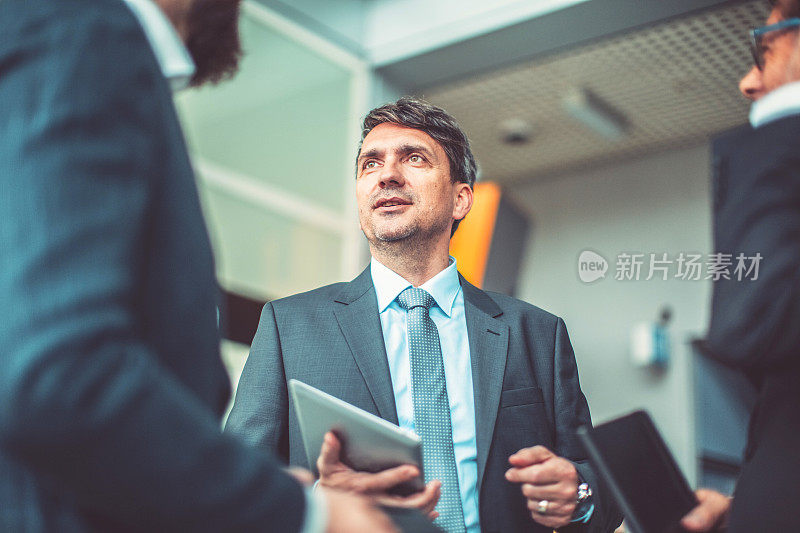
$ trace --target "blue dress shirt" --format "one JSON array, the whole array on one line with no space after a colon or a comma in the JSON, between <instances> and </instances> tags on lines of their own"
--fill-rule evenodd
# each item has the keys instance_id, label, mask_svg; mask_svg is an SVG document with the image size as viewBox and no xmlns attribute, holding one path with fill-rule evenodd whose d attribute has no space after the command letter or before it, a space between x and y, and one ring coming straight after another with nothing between
<instances>
[{"instance_id":1,"label":"blue dress shirt","mask_svg":"<svg viewBox=\"0 0 800 533\"><path fill-rule=\"evenodd\" d=\"M419 287L429 292L437 304L430 309L430 316L438 329L444 365L446 386L450 405L455 457L466 529L468 533L480 533L477 486L477 456L475 414L472 373L463 294L460 284L455 260L451 257L450 266ZM376 292L384 341L386 349L400 427L414 431L414 418L407 334L407 314L396 301L397 296L412 284L373 258L371 262L371 273Z\"/></svg>"}]
</instances>

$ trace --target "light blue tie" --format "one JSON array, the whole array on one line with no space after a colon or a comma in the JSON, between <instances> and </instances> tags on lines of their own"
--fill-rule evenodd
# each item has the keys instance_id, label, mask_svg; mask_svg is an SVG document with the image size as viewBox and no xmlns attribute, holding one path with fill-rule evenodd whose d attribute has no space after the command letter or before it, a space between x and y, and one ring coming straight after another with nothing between
<instances>
[{"instance_id":1,"label":"light blue tie","mask_svg":"<svg viewBox=\"0 0 800 533\"><path fill-rule=\"evenodd\" d=\"M442 483L441 496L436 507L439 516L434 523L449 533L464 533L465 527L452 437L451 418L443 361L437 328L429 315L429 308L436 303L431 295L421 288L408 287L397 298L400 307L407 310L408 337L415 429L422 439L423 461L426 482L437 478Z\"/></svg>"}]
</instances>

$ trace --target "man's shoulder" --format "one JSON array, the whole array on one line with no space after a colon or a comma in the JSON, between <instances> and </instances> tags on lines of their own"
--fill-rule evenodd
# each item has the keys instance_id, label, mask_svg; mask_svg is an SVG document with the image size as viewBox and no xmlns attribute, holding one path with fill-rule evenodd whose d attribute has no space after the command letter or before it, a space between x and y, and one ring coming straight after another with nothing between
<instances>
[{"instance_id":1,"label":"man's shoulder","mask_svg":"<svg viewBox=\"0 0 800 533\"><path fill-rule=\"evenodd\" d=\"M492 291L482 291L489 297L500 307L504 315L508 315L512 317L519 316L524 317L529 320L555 325L560 318L556 315L528 302L505 294Z\"/></svg>"},{"instance_id":2,"label":"man's shoulder","mask_svg":"<svg viewBox=\"0 0 800 533\"><path fill-rule=\"evenodd\" d=\"M796 148L800 142L800 138L797 137L800 132L800 114L790 114L755 129L755 135L759 137L764 137L773 142L780 142Z\"/></svg>"},{"instance_id":3,"label":"man's shoulder","mask_svg":"<svg viewBox=\"0 0 800 533\"><path fill-rule=\"evenodd\" d=\"M1 0L0 5L0 18L4 32L28 33L38 31L47 31L55 27L73 29L73 35L77 35L75 30L79 29L83 30L104 27L119 30L121 25L136 29L138 24L133 14L122 0L110 0L98 2L94 0Z\"/></svg>"},{"instance_id":4,"label":"man's shoulder","mask_svg":"<svg viewBox=\"0 0 800 533\"><path fill-rule=\"evenodd\" d=\"M800 114L794 114L769 122L757 128L746 125L734 128L716 136L712 144L714 153L718 155L738 154L745 158L750 158L752 153L761 153L765 150L785 146L795 151L800 143Z\"/></svg>"},{"instance_id":5,"label":"man's shoulder","mask_svg":"<svg viewBox=\"0 0 800 533\"><path fill-rule=\"evenodd\" d=\"M316 307L325 302L333 303L337 297L348 284L348 282L338 282L332 284L320 287L304 292L273 300L269 303L273 308L280 309L297 309L312 306Z\"/></svg>"},{"instance_id":6,"label":"man's shoulder","mask_svg":"<svg viewBox=\"0 0 800 533\"><path fill-rule=\"evenodd\" d=\"M45 93L58 93L59 97L50 99L57 105L68 99L71 113L81 113L87 109L102 110L106 107L119 110L133 101L146 110L152 110L153 86L160 76L160 70L141 26L133 13L122 0L93 1L85 0L0 0L0 56L15 55L26 58L18 64L16 71L31 77L36 70L46 70L48 83L38 88L27 82L30 90L39 90Z\"/></svg>"}]
</instances>

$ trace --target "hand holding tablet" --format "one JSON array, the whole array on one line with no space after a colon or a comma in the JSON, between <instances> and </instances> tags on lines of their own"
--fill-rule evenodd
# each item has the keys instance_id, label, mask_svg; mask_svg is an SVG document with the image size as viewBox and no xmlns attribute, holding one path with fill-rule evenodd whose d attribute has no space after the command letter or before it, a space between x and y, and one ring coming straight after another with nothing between
<instances>
[{"instance_id":1,"label":"hand holding tablet","mask_svg":"<svg viewBox=\"0 0 800 533\"><path fill-rule=\"evenodd\" d=\"M402 465L374 473L357 471L342 463L340 458L341 444L336 436L331 431L325 435L317 465L320 476L320 484L324 486L350 492L354 492L372 497L374 501L383 506L418 509L432 520L439 516L434 510L441 494L439 481L434 480L425 485L423 490L402 496L390 493L394 487L412 481L420 476L418 468L411 465Z\"/></svg>"},{"instance_id":2,"label":"hand holding tablet","mask_svg":"<svg viewBox=\"0 0 800 533\"><path fill-rule=\"evenodd\" d=\"M379 504L386 506L418 509L432 519L436 516L434 509L440 495L440 482L434 480L425 485L422 469L421 441L417 435L297 380L290 380L289 388L297 415L309 465L319 477L321 485L342 490L368 495Z\"/></svg>"}]
</instances>

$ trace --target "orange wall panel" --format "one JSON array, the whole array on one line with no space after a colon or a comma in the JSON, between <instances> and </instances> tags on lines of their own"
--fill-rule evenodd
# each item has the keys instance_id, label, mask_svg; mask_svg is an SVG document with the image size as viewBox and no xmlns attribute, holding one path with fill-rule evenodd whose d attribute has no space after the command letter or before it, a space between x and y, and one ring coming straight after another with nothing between
<instances>
[{"instance_id":1,"label":"orange wall panel","mask_svg":"<svg viewBox=\"0 0 800 533\"><path fill-rule=\"evenodd\" d=\"M475 185L474 190L474 201L471 211L461 223L450 243L450 254L457 259L459 272L471 283L478 287L482 287L502 191L498 184L490 182L482 182Z\"/></svg>"}]
</instances>

